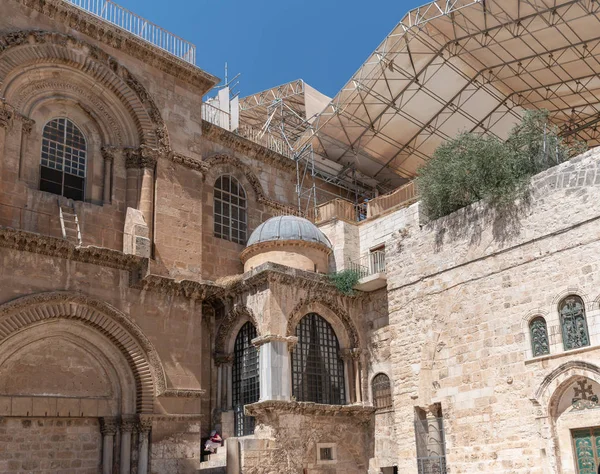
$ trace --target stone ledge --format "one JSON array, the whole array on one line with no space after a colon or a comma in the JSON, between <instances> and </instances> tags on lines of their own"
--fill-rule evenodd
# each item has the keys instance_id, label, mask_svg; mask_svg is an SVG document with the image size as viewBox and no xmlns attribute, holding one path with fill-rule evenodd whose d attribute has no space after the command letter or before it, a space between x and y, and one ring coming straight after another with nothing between
<instances>
[{"instance_id":1,"label":"stone ledge","mask_svg":"<svg viewBox=\"0 0 600 474\"><path fill-rule=\"evenodd\" d=\"M286 414L296 414L306 416L347 417L362 423L371 421L376 411L375 407L370 407L359 405L335 405L319 404L310 402L282 401L268 400L270 401L261 401L245 406L245 411L246 415L253 416L260 420L273 415Z\"/></svg>"}]
</instances>

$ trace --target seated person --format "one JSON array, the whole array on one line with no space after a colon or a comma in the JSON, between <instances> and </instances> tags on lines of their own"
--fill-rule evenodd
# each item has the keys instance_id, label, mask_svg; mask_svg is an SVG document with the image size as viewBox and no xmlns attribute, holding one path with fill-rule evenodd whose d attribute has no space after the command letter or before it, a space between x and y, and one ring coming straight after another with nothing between
<instances>
[{"instance_id":1,"label":"seated person","mask_svg":"<svg viewBox=\"0 0 600 474\"><path fill-rule=\"evenodd\" d=\"M209 439L206 441L204 450L209 453L213 454L216 452L217 448L222 446L222 441L223 441L219 434L214 430L213 430L210 435Z\"/></svg>"}]
</instances>

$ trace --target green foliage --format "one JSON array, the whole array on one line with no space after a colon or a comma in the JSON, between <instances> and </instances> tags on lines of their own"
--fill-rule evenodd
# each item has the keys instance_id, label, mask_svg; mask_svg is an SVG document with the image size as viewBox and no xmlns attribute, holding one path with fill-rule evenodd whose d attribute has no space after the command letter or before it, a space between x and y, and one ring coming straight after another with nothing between
<instances>
[{"instance_id":1,"label":"green foliage","mask_svg":"<svg viewBox=\"0 0 600 474\"><path fill-rule=\"evenodd\" d=\"M351 269L347 269L339 272L333 273L328 275L329 279L334 286L342 293L346 295L350 295L354 294L353 287L357 284L360 279L360 274L356 271Z\"/></svg>"},{"instance_id":2,"label":"green foliage","mask_svg":"<svg viewBox=\"0 0 600 474\"><path fill-rule=\"evenodd\" d=\"M505 142L493 137L479 135L472 133L461 133L455 138L439 146L430 161L420 169L417 184L424 211L431 220L447 215L472 203L484 199L494 203L508 202L514 200L525 188L531 176L581 153L586 148L582 144L568 145L558 136L558 129L548 121L548 113L544 111L527 111L524 116L522 122L513 128Z\"/></svg>"}]
</instances>

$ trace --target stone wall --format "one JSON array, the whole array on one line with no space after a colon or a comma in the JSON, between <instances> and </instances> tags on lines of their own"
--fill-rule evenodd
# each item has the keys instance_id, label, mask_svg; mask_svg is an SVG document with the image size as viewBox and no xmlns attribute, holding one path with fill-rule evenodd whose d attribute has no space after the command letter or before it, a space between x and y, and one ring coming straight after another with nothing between
<instances>
[{"instance_id":1,"label":"stone wall","mask_svg":"<svg viewBox=\"0 0 600 474\"><path fill-rule=\"evenodd\" d=\"M0 472L13 474L33 472L47 474L69 473L78 474L95 474L99 472L101 451L101 437L97 419L89 418L62 419L58 418L0 418L0 436L2 440L2 448L0 448Z\"/></svg>"},{"instance_id":2,"label":"stone wall","mask_svg":"<svg viewBox=\"0 0 600 474\"><path fill-rule=\"evenodd\" d=\"M551 407L540 398L541 388L569 366L595 360L600 354L598 329L600 269L597 258L600 247L597 237L600 227L600 159L598 149L537 175L532 181L530 198L501 211L480 203L423 226L415 205L406 211L413 216L391 242L388 252L388 283L390 314L391 353L396 429L399 434L396 449L400 472L416 472L415 441L413 426L414 407L427 407L434 403L441 403L445 424L448 463L454 473L489 472L533 473L572 472L573 464L562 462L554 446L570 451L570 439L557 440L553 435ZM528 323L534 315L543 315L556 322L559 300L570 294L581 295L586 306L591 346L568 353L554 345L549 356L531 358Z\"/></svg>"}]
</instances>

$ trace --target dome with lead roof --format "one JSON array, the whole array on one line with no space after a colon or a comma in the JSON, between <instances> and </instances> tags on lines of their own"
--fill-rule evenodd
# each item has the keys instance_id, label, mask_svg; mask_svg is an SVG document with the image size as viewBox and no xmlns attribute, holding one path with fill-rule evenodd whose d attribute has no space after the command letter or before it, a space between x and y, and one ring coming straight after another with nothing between
<instances>
[{"instance_id":1,"label":"dome with lead roof","mask_svg":"<svg viewBox=\"0 0 600 474\"><path fill-rule=\"evenodd\" d=\"M316 227L313 223L306 219L298 216L285 215L281 216L272 217L257 227L248 240L247 247L263 242L274 241L303 241L307 242L320 243L331 249L331 244L329 240L320 229Z\"/></svg>"}]
</instances>

